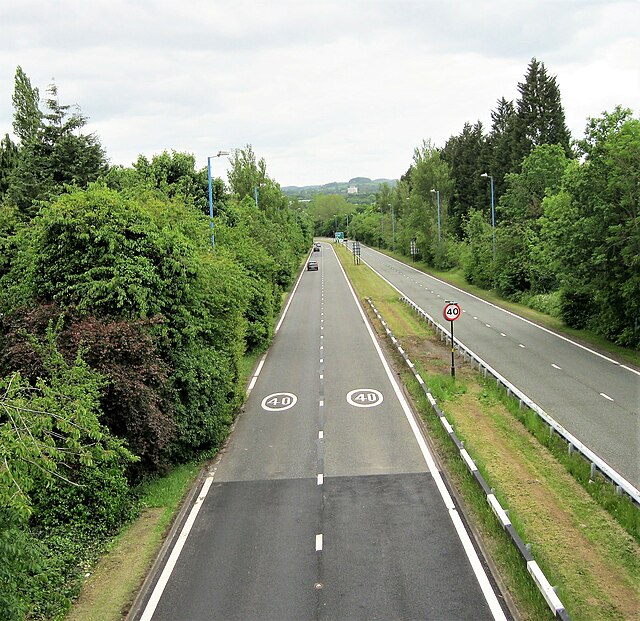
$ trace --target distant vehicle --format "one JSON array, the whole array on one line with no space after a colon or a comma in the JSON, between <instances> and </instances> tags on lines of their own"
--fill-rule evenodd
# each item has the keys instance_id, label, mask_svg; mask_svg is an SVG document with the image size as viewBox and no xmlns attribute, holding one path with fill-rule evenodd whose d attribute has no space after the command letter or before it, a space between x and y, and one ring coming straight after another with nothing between
<instances>
[{"instance_id":1,"label":"distant vehicle","mask_svg":"<svg viewBox=\"0 0 640 621\"><path fill-rule=\"evenodd\" d=\"M321 249L321 247L319 243L316 243L314 246L313 251L315 252L319 252Z\"/></svg>"},{"instance_id":2,"label":"distant vehicle","mask_svg":"<svg viewBox=\"0 0 640 621\"><path fill-rule=\"evenodd\" d=\"M316 261L311 260L307 262L307 271L318 271L318 262Z\"/></svg>"}]
</instances>

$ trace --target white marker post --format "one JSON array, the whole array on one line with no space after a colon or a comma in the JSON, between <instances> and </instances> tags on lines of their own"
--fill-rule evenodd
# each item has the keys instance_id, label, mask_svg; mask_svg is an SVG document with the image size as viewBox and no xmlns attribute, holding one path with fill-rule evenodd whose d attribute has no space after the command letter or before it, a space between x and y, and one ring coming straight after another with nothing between
<instances>
[{"instance_id":1,"label":"white marker post","mask_svg":"<svg viewBox=\"0 0 640 621\"><path fill-rule=\"evenodd\" d=\"M454 355L455 351L454 342L454 329L453 325L455 320L459 318L461 314L460 306L456 303L451 301L445 301L446 303L443 312L444 319L450 322L451 353L451 375L454 380L455 378L455 360Z\"/></svg>"}]
</instances>

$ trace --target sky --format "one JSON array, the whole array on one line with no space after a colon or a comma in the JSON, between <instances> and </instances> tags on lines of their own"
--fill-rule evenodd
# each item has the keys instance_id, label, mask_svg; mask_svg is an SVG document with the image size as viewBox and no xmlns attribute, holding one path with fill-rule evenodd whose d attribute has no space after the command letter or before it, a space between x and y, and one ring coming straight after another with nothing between
<instances>
[{"instance_id":1,"label":"sky","mask_svg":"<svg viewBox=\"0 0 640 621\"><path fill-rule=\"evenodd\" d=\"M536 57L558 81L567 124L574 138L583 138L587 117L598 117L620 105L640 114L640 0L109 0L2 0L0 7L0 135L12 134L12 98L16 66L20 65L42 96L54 80L61 104L78 105L89 120L83 131L97 134L111 164L129 166L139 157L173 150L195 154L198 168L206 166L208 156L248 145L266 162L268 175L282 186L323 184L357 177L398 179L410 166L415 149L426 140L440 148L467 123L482 122L488 132L498 99L516 100L531 58ZM227 178L228 157L212 159L213 175Z\"/></svg>"}]
</instances>

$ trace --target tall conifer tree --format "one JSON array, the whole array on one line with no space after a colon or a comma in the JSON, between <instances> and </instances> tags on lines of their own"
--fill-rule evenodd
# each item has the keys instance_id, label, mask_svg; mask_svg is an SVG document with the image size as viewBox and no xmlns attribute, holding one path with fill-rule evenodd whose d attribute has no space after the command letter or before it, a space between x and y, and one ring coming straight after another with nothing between
<instances>
[{"instance_id":1,"label":"tall conifer tree","mask_svg":"<svg viewBox=\"0 0 640 621\"><path fill-rule=\"evenodd\" d=\"M518 170L521 164L522 159L528 155L534 147L544 144L560 144L569 157L571 153L570 143L571 137L565 122L565 117L558 85L555 77L548 75L545 65L533 57L527 69L524 82L518 84L520 98L517 102L517 109L515 127L515 162Z\"/></svg>"}]
</instances>

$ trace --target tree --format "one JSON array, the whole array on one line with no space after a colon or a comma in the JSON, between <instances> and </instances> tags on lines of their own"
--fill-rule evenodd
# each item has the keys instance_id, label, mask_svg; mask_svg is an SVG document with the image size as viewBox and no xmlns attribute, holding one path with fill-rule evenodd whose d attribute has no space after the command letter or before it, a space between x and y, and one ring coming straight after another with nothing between
<instances>
[{"instance_id":1,"label":"tree","mask_svg":"<svg viewBox=\"0 0 640 621\"><path fill-rule=\"evenodd\" d=\"M42 113L39 107L39 90L31 86L30 80L19 65L16 70L14 93L12 98L14 109L14 117L13 126L14 132L20 141L20 145L24 147L37 140L42 121Z\"/></svg>"},{"instance_id":2,"label":"tree","mask_svg":"<svg viewBox=\"0 0 640 621\"><path fill-rule=\"evenodd\" d=\"M12 142L8 134L7 133L0 143L0 204L8 189L10 184L10 179L14 169L17 165L19 152L17 145Z\"/></svg>"},{"instance_id":3,"label":"tree","mask_svg":"<svg viewBox=\"0 0 640 621\"><path fill-rule=\"evenodd\" d=\"M517 163L513 161L516 156L515 149L515 132L516 114L513 102L502 97L498 102L497 109L491 112L492 126L487 142L489 153L488 169L494 177L494 186L496 204L505 190L505 175L517 169Z\"/></svg>"},{"instance_id":4,"label":"tree","mask_svg":"<svg viewBox=\"0 0 640 621\"><path fill-rule=\"evenodd\" d=\"M264 159L257 160L251 144L242 149L238 149L234 150L230 158L231 168L228 174L228 179L231 191L241 199L247 196L253 198L255 189L260 187L267 180L266 167L266 163Z\"/></svg>"},{"instance_id":5,"label":"tree","mask_svg":"<svg viewBox=\"0 0 640 621\"><path fill-rule=\"evenodd\" d=\"M621 345L638 347L640 341L640 119L622 119L628 115L617 108L614 113L589 121L584 144L587 154L583 164L566 167L562 193L544 200L544 215L542 229L545 257L557 268L562 289L562 311L566 322L574 327L588 327Z\"/></svg>"},{"instance_id":6,"label":"tree","mask_svg":"<svg viewBox=\"0 0 640 621\"><path fill-rule=\"evenodd\" d=\"M451 230L458 239L464 235L464 222L471 209L480 209L488 214L490 210L490 196L486 181L480 178L481 173L487 172L487 153L486 140L481 122L477 122L474 126L466 122L460 135L449 138L442 152L443 159L448 163L453 183L453 191L449 211Z\"/></svg>"},{"instance_id":7,"label":"tree","mask_svg":"<svg viewBox=\"0 0 640 621\"><path fill-rule=\"evenodd\" d=\"M39 208L37 202L60 193L67 184L83 187L100 176L106 169L106 157L98 138L93 134L86 135L77 132L87 123L87 118L78 110L71 112L69 105L60 105L55 84L50 85L47 91L46 113L42 113L38 107L38 90L32 88L22 70L17 68L14 95L14 129L21 140L17 162L10 177L6 195L9 202L17 206L25 219L31 218Z\"/></svg>"},{"instance_id":8,"label":"tree","mask_svg":"<svg viewBox=\"0 0 640 621\"><path fill-rule=\"evenodd\" d=\"M560 91L555 77L548 75L545 65L533 57L527 69L524 82L517 84L520 97L517 102L517 110L515 124L515 138L516 138L514 163L519 166L520 162L534 147L544 144L560 144L568 157L572 155L570 146L571 136L565 122L565 116L561 101Z\"/></svg>"},{"instance_id":9,"label":"tree","mask_svg":"<svg viewBox=\"0 0 640 621\"><path fill-rule=\"evenodd\" d=\"M102 381L80 358L67 365L53 344L55 334L50 330L45 341L38 346L49 378L30 385L18 372L0 379L0 537L0 571L3 587L0 591L0 614L3 619L22 619L47 587L59 590L64 586L66 576L60 576L57 565L47 563L46 545L54 538L41 531L39 538L28 531L28 524L32 529L48 525L50 533L55 523L74 520L67 511L83 516L85 529L92 531L92 541L102 525L109 524L112 532L128 512L129 490L124 474L124 466L135 458L120 441L112 437L99 421L98 397ZM77 537L73 542L67 537L65 543L70 546L87 545L87 540ZM95 477L91 485L82 485L92 473ZM68 504L59 502L59 496L67 496Z\"/></svg>"}]
</instances>

